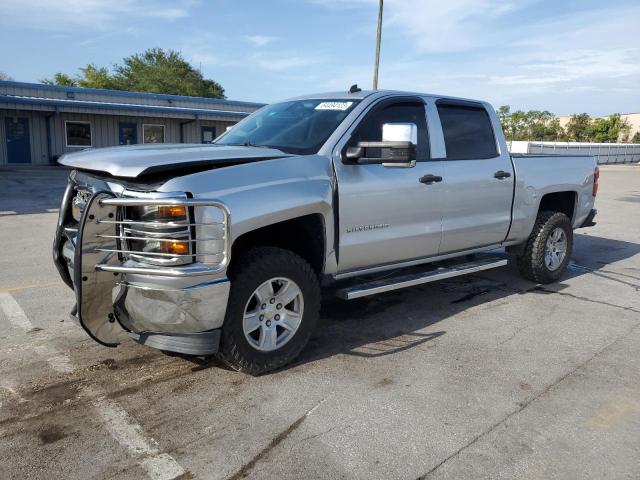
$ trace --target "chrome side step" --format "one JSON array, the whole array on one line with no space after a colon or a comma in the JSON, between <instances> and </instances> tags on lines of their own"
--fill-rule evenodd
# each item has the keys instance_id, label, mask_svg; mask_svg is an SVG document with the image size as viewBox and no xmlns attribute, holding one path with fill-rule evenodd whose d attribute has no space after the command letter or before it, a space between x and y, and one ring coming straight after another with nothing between
<instances>
[{"instance_id":1,"label":"chrome side step","mask_svg":"<svg viewBox=\"0 0 640 480\"><path fill-rule=\"evenodd\" d=\"M445 267L441 267L424 272L409 274L362 283L337 290L336 295L341 299L349 300L403 288L473 273L481 271L504 266L508 264L508 260L503 257L486 257L474 261Z\"/></svg>"}]
</instances>

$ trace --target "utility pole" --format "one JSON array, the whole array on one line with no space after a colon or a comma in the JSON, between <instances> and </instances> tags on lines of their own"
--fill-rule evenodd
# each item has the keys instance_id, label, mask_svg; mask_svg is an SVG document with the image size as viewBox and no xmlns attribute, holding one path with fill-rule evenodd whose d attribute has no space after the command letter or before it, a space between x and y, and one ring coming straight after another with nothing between
<instances>
[{"instance_id":1,"label":"utility pole","mask_svg":"<svg viewBox=\"0 0 640 480\"><path fill-rule=\"evenodd\" d=\"M382 23L383 7L383 0L379 0L379 8L377 28L376 46L375 61L373 83L373 89L377 91L378 85L378 75L380 54L381 36Z\"/></svg>"}]
</instances>

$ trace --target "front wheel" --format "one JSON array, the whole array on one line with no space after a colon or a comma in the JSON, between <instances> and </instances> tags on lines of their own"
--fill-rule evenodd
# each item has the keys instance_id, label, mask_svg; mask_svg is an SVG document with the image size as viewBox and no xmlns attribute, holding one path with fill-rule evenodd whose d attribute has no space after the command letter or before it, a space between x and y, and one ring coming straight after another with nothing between
<instances>
[{"instance_id":1,"label":"front wheel","mask_svg":"<svg viewBox=\"0 0 640 480\"><path fill-rule=\"evenodd\" d=\"M563 212L541 211L538 215L533 229L525 245L522 254L517 256L517 262L521 275L527 279L539 283L551 283L558 280L566 270L573 249L573 229L569 218Z\"/></svg>"},{"instance_id":2,"label":"front wheel","mask_svg":"<svg viewBox=\"0 0 640 480\"><path fill-rule=\"evenodd\" d=\"M308 341L314 329L319 315L320 301L320 290L316 274L306 260L289 251L273 247L259 247L246 252L230 272L231 290L223 328L219 357L233 369L255 375L267 372L288 364L297 356Z\"/></svg>"}]
</instances>

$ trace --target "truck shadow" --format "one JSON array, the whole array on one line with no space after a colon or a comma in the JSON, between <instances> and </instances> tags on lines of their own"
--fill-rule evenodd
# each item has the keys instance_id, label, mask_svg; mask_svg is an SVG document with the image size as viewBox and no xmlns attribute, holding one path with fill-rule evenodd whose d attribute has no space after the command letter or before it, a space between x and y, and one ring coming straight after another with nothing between
<instances>
[{"instance_id":1,"label":"truck shadow","mask_svg":"<svg viewBox=\"0 0 640 480\"><path fill-rule=\"evenodd\" d=\"M561 282L542 286L521 278L513 261L506 267L349 301L341 300L326 291L316 332L296 361L280 370L282 371L337 355L345 355L368 359L397 354L408 350L432 348L447 331L436 327L438 323L471 308L481 307L484 315L492 308L498 307L514 295L574 295L563 292L568 286L564 281L585 275L594 275L603 279L603 288L634 288L640 291L640 269L617 266L614 272L609 265L640 254L640 244L584 234L576 234L573 258L568 270ZM193 370L200 370L212 367L223 367L215 358L197 359L192 357L192 361L198 365ZM580 297L580 300L605 303L596 298Z\"/></svg>"},{"instance_id":2,"label":"truck shadow","mask_svg":"<svg viewBox=\"0 0 640 480\"><path fill-rule=\"evenodd\" d=\"M320 321L316 333L297 361L288 368L340 354L368 358L391 355L415 348L430 348L429 344L447 333L443 329L435 328L439 322L473 307L483 306L483 313L502 304L512 296L525 294L538 295L561 294L568 286L564 281L584 275L593 275L603 278L603 287L640 289L640 270L616 266L616 272L606 266L632 257L640 252L640 244L622 241L586 234L576 234L573 258L566 274L559 283L541 286L521 278L513 261L508 267L390 292L371 297L348 301L327 295L322 305ZM600 301L583 297L585 301Z\"/></svg>"}]
</instances>

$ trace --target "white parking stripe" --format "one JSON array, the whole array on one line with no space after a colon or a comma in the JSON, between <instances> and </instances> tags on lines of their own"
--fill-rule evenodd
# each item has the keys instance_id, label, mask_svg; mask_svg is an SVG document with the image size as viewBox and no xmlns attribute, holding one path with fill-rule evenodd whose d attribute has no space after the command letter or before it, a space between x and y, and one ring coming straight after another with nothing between
<instances>
[{"instance_id":1,"label":"white parking stripe","mask_svg":"<svg viewBox=\"0 0 640 480\"><path fill-rule=\"evenodd\" d=\"M149 477L155 480L171 480L186 473L173 457L165 453L161 453L157 447L156 441L153 446L145 437L139 424L135 423L128 413L116 403L105 398L100 398L93 403L96 410L111 434L117 441L131 452L133 456L140 459L141 466L146 470Z\"/></svg>"},{"instance_id":2,"label":"white parking stripe","mask_svg":"<svg viewBox=\"0 0 640 480\"><path fill-rule=\"evenodd\" d=\"M93 398L92 405L107 429L120 445L127 449L131 456L137 459L152 480L172 480L186 473L173 457L160 451L155 440L147 440L141 426L118 404L105 398L105 392L95 385L90 385L82 389L82 395ZM29 331L34 327L22 308L10 293L0 291L0 307L12 325L25 331ZM61 373L72 373L74 369L69 356L48 345L34 347L36 352L45 358L47 363L55 370Z\"/></svg>"},{"instance_id":3,"label":"white parking stripe","mask_svg":"<svg viewBox=\"0 0 640 480\"><path fill-rule=\"evenodd\" d=\"M33 326L20 306L9 292L0 292L0 307L7 317L9 321L13 326L27 331L31 330Z\"/></svg>"}]
</instances>

